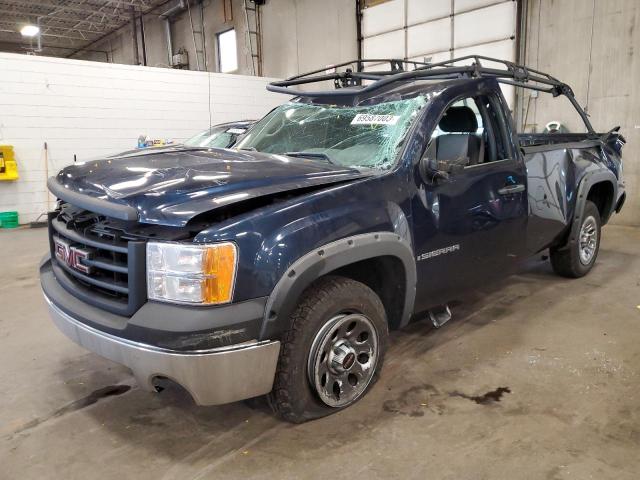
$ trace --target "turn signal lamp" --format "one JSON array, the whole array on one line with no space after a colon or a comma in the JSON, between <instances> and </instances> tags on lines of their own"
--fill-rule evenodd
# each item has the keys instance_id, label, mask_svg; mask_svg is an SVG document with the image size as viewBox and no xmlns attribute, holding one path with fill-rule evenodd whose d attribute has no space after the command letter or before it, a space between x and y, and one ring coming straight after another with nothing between
<instances>
[{"instance_id":1,"label":"turn signal lamp","mask_svg":"<svg viewBox=\"0 0 640 480\"><path fill-rule=\"evenodd\" d=\"M147 290L149 299L175 303L196 304L219 304L231 302L234 285L237 263L237 249L235 244L228 242L204 245L154 242L148 242L147 247Z\"/></svg>"}]
</instances>

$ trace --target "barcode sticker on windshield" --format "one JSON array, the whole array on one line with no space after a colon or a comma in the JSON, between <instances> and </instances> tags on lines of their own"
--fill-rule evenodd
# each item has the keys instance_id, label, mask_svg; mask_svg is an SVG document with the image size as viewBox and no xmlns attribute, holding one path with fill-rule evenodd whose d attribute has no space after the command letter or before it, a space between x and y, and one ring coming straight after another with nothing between
<instances>
[{"instance_id":1,"label":"barcode sticker on windshield","mask_svg":"<svg viewBox=\"0 0 640 480\"><path fill-rule=\"evenodd\" d=\"M372 114L357 114L353 119L351 123L353 125L395 125L401 116L394 115Z\"/></svg>"}]
</instances>

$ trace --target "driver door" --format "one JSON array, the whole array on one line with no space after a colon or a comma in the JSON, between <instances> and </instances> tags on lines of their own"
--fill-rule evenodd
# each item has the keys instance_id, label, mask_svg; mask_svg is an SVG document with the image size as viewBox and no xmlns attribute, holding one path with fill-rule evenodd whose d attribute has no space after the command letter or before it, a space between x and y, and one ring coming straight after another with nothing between
<instances>
[{"instance_id":1,"label":"driver door","mask_svg":"<svg viewBox=\"0 0 640 480\"><path fill-rule=\"evenodd\" d=\"M464 290L482 286L494 279L511 274L524 254L527 212L526 173L524 164L509 140L507 124L503 112L506 105L502 96L492 93L458 99L448 104L434 132L421 162L426 163L427 178L423 178L413 205L414 237L418 277L416 312L452 300Z\"/></svg>"}]
</instances>

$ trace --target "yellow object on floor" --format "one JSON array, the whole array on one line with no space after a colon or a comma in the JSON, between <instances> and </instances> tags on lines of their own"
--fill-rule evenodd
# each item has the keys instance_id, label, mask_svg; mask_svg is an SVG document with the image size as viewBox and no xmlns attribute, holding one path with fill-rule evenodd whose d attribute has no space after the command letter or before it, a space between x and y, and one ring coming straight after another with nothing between
<instances>
[{"instance_id":1,"label":"yellow object on floor","mask_svg":"<svg viewBox=\"0 0 640 480\"><path fill-rule=\"evenodd\" d=\"M15 160L13 148L11 145L0 145L0 181L7 180L17 180L19 177L18 173L17 164Z\"/></svg>"}]
</instances>

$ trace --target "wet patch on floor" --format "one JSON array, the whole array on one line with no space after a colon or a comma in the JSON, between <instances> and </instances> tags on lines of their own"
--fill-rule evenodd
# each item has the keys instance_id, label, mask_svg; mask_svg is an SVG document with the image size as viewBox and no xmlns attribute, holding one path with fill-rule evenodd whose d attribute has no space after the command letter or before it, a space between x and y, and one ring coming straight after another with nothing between
<instances>
[{"instance_id":1,"label":"wet patch on floor","mask_svg":"<svg viewBox=\"0 0 640 480\"><path fill-rule=\"evenodd\" d=\"M82 409L94 404L103 399L109 397L121 395L132 389L130 385L111 385L95 390L88 395L72 402L62 407L49 415L31 420L15 431L6 438L10 439L17 435L23 433L28 430L32 429L48 421Z\"/></svg>"},{"instance_id":2,"label":"wet patch on floor","mask_svg":"<svg viewBox=\"0 0 640 480\"><path fill-rule=\"evenodd\" d=\"M400 394L396 399L388 400L383 403L383 410L388 413L394 413L414 417L420 417L424 416L426 410L433 411L438 414L442 414L443 410L442 406L433 402L433 398L440 395L436 388L428 384L414 386L403 391Z\"/></svg>"},{"instance_id":3,"label":"wet patch on floor","mask_svg":"<svg viewBox=\"0 0 640 480\"><path fill-rule=\"evenodd\" d=\"M500 387L481 395L477 396L473 396L469 395L456 391L450 393L449 396L454 397L459 397L473 401L478 404L482 405L486 405L498 402L500 402L502 397L505 393L511 393L510 387Z\"/></svg>"}]
</instances>

